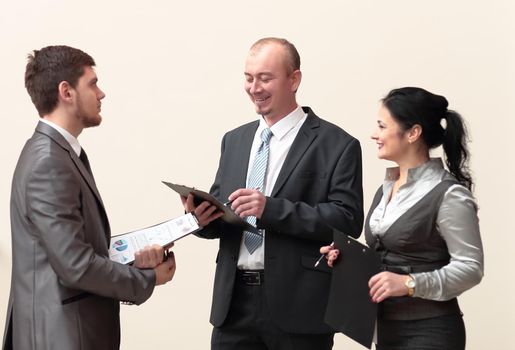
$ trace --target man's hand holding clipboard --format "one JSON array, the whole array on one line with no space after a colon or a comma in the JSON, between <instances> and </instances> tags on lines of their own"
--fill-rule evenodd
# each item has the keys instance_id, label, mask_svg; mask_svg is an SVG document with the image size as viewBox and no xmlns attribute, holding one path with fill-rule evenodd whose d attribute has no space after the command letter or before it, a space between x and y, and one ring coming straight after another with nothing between
<instances>
[{"instance_id":1,"label":"man's hand holding clipboard","mask_svg":"<svg viewBox=\"0 0 515 350\"><path fill-rule=\"evenodd\" d=\"M245 230L253 232L257 234L261 234L257 228L246 221L232 210L230 206L230 202L223 203L207 192L195 188L163 181L161 182L179 194L184 202L189 200L194 202L189 204L194 207L200 207L204 201L211 204L212 208L207 208L208 207L205 203L206 208L202 208L207 210L201 210L203 213L203 217L196 217L201 225L204 222L210 222L219 218L226 223L240 227Z\"/></svg>"}]
</instances>

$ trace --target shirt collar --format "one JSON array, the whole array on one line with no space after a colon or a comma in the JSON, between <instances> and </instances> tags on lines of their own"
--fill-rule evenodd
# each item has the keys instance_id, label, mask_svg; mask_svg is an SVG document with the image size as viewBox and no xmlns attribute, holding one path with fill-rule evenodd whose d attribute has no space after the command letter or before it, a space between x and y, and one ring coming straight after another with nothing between
<instances>
[{"instance_id":1,"label":"shirt collar","mask_svg":"<svg viewBox=\"0 0 515 350\"><path fill-rule=\"evenodd\" d=\"M65 129L50 121L40 117L40 121L48 125L53 128L61 134L70 145L75 153L80 157L81 147L77 139Z\"/></svg>"},{"instance_id":2,"label":"shirt collar","mask_svg":"<svg viewBox=\"0 0 515 350\"><path fill-rule=\"evenodd\" d=\"M298 107L289 114L274 124L270 129L274 137L280 140L285 136L306 116L306 114L299 105ZM264 118L265 117L261 117L258 129L259 134L263 129L268 128L268 126Z\"/></svg>"},{"instance_id":3,"label":"shirt collar","mask_svg":"<svg viewBox=\"0 0 515 350\"><path fill-rule=\"evenodd\" d=\"M431 158L430 160L424 163L419 166L414 168L408 169L408 175L407 182L410 182L418 180L422 180L425 178L434 178L435 174L439 172L443 169L443 163L441 158ZM386 173L385 178L386 181L394 181L398 179L400 174L399 167L392 167L386 169Z\"/></svg>"}]
</instances>

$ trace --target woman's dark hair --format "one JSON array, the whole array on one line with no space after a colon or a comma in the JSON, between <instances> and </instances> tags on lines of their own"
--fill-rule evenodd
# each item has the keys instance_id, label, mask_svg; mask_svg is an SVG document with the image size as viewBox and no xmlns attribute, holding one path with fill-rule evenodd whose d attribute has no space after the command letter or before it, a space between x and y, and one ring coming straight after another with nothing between
<instances>
[{"instance_id":1,"label":"woman's dark hair","mask_svg":"<svg viewBox=\"0 0 515 350\"><path fill-rule=\"evenodd\" d=\"M445 97L431 93L421 88L413 87L403 87L389 92L382 100L383 105L387 108L392 116L401 126L402 130L407 130L418 124L422 129L422 138L429 149L435 148L442 145L445 153L446 163L449 170L459 182L471 190L473 183L468 166L469 154L467 147L468 138L466 128L462 117L456 112L448 109L448 102ZM441 123L444 118L446 122L445 129Z\"/></svg>"}]
</instances>

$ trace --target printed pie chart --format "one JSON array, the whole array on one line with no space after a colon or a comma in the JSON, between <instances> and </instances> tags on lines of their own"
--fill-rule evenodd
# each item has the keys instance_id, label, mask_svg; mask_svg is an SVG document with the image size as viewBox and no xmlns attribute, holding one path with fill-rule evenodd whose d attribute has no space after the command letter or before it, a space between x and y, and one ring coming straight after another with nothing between
<instances>
[{"instance_id":1,"label":"printed pie chart","mask_svg":"<svg viewBox=\"0 0 515 350\"><path fill-rule=\"evenodd\" d=\"M126 250L128 247L127 241L126 241L122 239L115 241L113 244L113 248L120 252Z\"/></svg>"}]
</instances>

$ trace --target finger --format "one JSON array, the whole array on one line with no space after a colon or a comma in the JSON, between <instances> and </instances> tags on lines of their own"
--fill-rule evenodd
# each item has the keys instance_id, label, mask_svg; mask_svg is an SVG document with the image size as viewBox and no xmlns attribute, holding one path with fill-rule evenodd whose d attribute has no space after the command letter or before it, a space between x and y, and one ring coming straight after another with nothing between
<instances>
[{"instance_id":1,"label":"finger","mask_svg":"<svg viewBox=\"0 0 515 350\"><path fill-rule=\"evenodd\" d=\"M239 211L238 215L243 218L250 216L256 216L257 218L258 208L254 207L246 207L246 208Z\"/></svg>"},{"instance_id":2,"label":"finger","mask_svg":"<svg viewBox=\"0 0 515 350\"><path fill-rule=\"evenodd\" d=\"M373 296L382 285L382 282L381 284L380 280L377 280L369 282L370 291L370 295Z\"/></svg>"},{"instance_id":3,"label":"finger","mask_svg":"<svg viewBox=\"0 0 515 350\"><path fill-rule=\"evenodd\" d=\"M209 216L208 220L210 221L210 222L215 220L223 216L224 214L224 213L220 211L216 211L216 212Z\"/></svg>"},{"instance_id":4,"label":"finger","mask_svg":"<svg viewBox=\"0 0 515 350\"><path fill-rule=\"evenodd\" d=\"M328 254L332 255L335 254L337 258L339 255L340 251L337 249L331 248L328 253Z\"/></svg>"},{"instance_id":5,"label":"finger","mask_svg":"<svg viewBox=\"0 0 515 350\"><path fill-rule=\"evenodd\" d=\"M333 251L333 247L329 245L327 246L322 246L320 249L320 253L323 254L328 254L332 249Z\"/></svg>"},{"instance_id":6,"label":"finger","mask_svg":"<svg viewBox=\"0 0 515 350\"><path fill-rule=\"evenodd\" d=\"M156 265L157 265L163 261L164 253L164 249L160 246L155 244L154 246L153 244L153 251L152 249L153 255L153 264Z\"/></svg>"},{"instance_id":7,"label":"finger","mask_svg":"<svg viewBox=\"0 0 515 350\"><path fill-rule=\"evenodd\" d=\"M134 262L134 266L138 268L141 268L140 254L137 250L137 252L135 252L134 256L135 258Z\"/></svg>"},{"instance_id":8,"label":"finger","mask_svg":"<svg viewBox=\"0 0 515 350\"><path fill-rule=\"evenodd\" d=\"M150 247L146 247L142 250L142 254L146 257L146 266L144 267L149 267L153 265L154 261L154 248L149 246Z\"/></svg>"},{"instance_id":9,"label":"finger","mask_svg":"<svg viewBox=\"0 0 515 350\"><path fill-rule=\"evenodd\" d=\"M369 288L372 288L373 285L377 283L377 281L381 279L382 275L382 272L371 277L368 284Z\"/></svg>"},{"instance_id":10,"label":"finger","mask_svg":"<svg viewBox=\"0 0 515 350\"><path fill-rule=\"evenodd\" d=\"M389 289L386 289L384 288L377 291L376 294L373 299L374 302L379 303L381 302L390 296L390 292Z\"/></svg>"},{"instance_id":11,"label":"finger","mask_svg":"<svg viewBox=\"0 0 515 350\"><path fill-rule=\"evenodd\" d=\"M339 251L337 250L332 250L326 255L333 261L337 259L339 255Z\"/></svg>"},{"instance_id":12,"label":"finger","mask_svg":"<svg viewBox=\"0 0 515 350\"><path fill-rule=\"evenodd\" d=\"M240 189L236 190L229 195L228 200L231 201L235 201L240 195L241 197L241 191L244 189Z\"/></svg>"},{"instance_id":13,"label":"finger","mask_svg":"<svg viewBox=\"0 0 515 350\"><path fill-rule=\"evenodd\" d=\"M218 211L216 207L211 205L210 206L205 209L207 210L202 210L202 208L198 207L196 208L199 209L195 211L195 215L199 224L199 226L204 227L206 226L212 221L223 215L223 211Z\"/></svg>"},{"instance_id":14,"label":"finger","mask_svg":"<svg viewBox=\"0 0 515 350\"><path fill-rule=\"evenodd\" d=\"M147 246L142 249L141 248L138 252L140 256L140 261L141 259L142 264L146 265L148 258L148 257L150 253L150 247Z\"/></svg>"},{"instance_id":15,"label":"finger","mask_svg":"<svg viewBox=\"0 0 515 350\"><path fill-rule=\"evenodd\" d=\"M142 252L142 256L144 257L144 264L145 268L148 268L152 266L152 256L153 254L151 248L147 249Z\"/></svg>"},{"instance_id":16,"label":"finger","mask_svg":"<svg viewBox=\"0 0 515 350\"><path fill-rule=\"evenodd\" d=\"M206 225L216 218L218 214L222 214L223 216L223 212L218 210L215 206L211 206L205 210L200 216L197 216L200 222Z\"/></svg>"},{"instance_id":17,"label":"finger","mask_svg":"<svg viewBox=\"0 0 515 350\"><path fill-rule=\"evenodd\" d=\"M176 265L175 256L173 252L174 251L170 251L169 260L166 261L169 262L169 271L168 269L169 275L169 279L170 281L173 277L175 273L176 269Z\"/></svg>"},{"instance_id":18,"label":"finger","mask_svg":"<svg viewBox=\"0 0 515 350\"><path fill-rule=\"evenodd\" d=\"M330 264L331 268L333 266L338 257L338 253L331 253L333 254L330 253L329 257L328 255L328 265Z\"/></svg>"},{"instance_id":19,"label":"finger","mask_svg":"<svg viewBox=\"0 0 515 350\"><path fill-rule=\"evenodd\" d=\"M239 189L230 194L228 198L231 201L233 201L242 196L247 196L253 193L254 190L250 189L242 188L240 189Z\"/></svg>"},{"instance_id":20,"label":"finger","mask_svg":"<svg viewBox=\"0 0 515 350\"><path fill-rule=\"evenodd\" d=\"M170 268L175 271L176 267L176 262L174 252L170 252L169 261L170 259Z\"/></svg>"},{"instance_id":21,"label":"finger","mask_svg":"<svg viewBox=\"0 0 515 350\"><path fill-rule=\"evenodd\" d=\"M370 295L372 302L376 302L380 292L379 293L379 289L378 289L374 291L375 292L370 294Z\"/></svg>"},{"instance_id":22,"label":"finger","mask_svg":"<svg viewBox=\"0 0 515 350\"><path fill-rule=\"evenodd\" d=\"M240 197L232 203L231 207L236 214L239 215L242 211L247 209L249 208L246 201L241 197Z\"/></svg>"},{"instance_id":23,"label":"finger","mask_svg":"<svg viewBox=\"0 0 515 350\"><path fill-rule=\"evenodd\" d=\"M207 201L204 201L198 205L195 209L195 214L201 214L211 206L213 205L211 203Z\"/></svg>"},{"instance_id":24,"label":"finger","mask_svg":"<svg viewBox=\"0 0 515 350\"><path fill-rule=\"evenodd\" d=\"M146 254L142 252L138 252L139 260L138 267L143 268L147 268L147 258Z\"/></svg>"},{"instance_id":25,"label":"finger","mask_svg":"<svg viewBox=\"0 0 515 350\"><path fill-rule=\"evenodd\" d=\"M246 197L251 199L249 200L244 202L236 208L235 212L241 217L252 216L258 216L258 213L262 212L265 204L265 201L260 201L259 198L253 197L255 198Z\"/></svg>"},{"instance_id":26,"label":"finger","mask_svg":"<svg viewBox=\"0 0 515 350\"><path fill-rule=\"evenodd\" d=\"M196 209L194 203L194 196L190 193L187 198L186 201L186 210L187 212L191 212L195 210Z\"/></svg>"},{"instance_id":27,"label":"finger","mask_svg":"<svg viewBox=\"0 0 515 350\"><path fill-rule=\"evenodd\" d=\"M195 216L200 219L206 218L210 216L217 208L209 203L210 202L202 202L195 210Z\"/></svg>"},{"instance_id":28,"label":"finger","mask_svg":"<svg viewBox=\"0 0 515 350\"><path fill-rule=\"evenodd\" d=\"M234 197L236 198L232 200L231 207L235 212L239 209L241 212L241 206L246 204L247 203L253 199L250 196L246 195L241 195L243 196Z\"/></svg>"}]
</instances>

